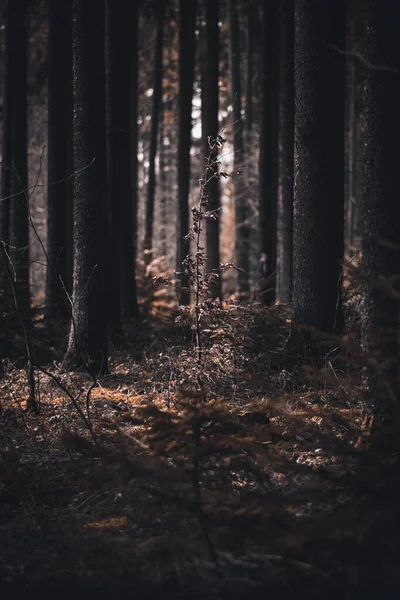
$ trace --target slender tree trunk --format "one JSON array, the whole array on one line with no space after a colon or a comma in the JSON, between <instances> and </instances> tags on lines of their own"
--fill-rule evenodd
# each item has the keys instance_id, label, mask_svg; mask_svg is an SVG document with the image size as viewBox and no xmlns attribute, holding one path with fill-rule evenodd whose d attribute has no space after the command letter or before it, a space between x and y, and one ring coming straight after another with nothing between
<instances>
[{"instance_id":1,"label":"slender tree trunk","mask_svg":"<svg viewBox=\"0 0 400 600\"><path fill-rule=\"evenodd\" d=\"M294 260L293 283L293 323L298 326L307 326L326 332L339 331L343 325L341 297L341 273L344 243L343 237L344 221L344 56L331 46L344 48L344 0L295 0L295 163L293 256Z\"/></svg>"},{"instance_id":2,"label":"slender tree trunk","mask_svg":"<svg viewBox=\"0 0 400 600\"><path fill-rule=\"evenodd\" d=\"M242 170L244 158L243 121L241 113L242 102L241 93L241 64L237 7L237 0L228 0L229 36L232 110L234 159L233 157L235 212L236 246L236 265L238 269L237 285L239 298L244 300L248 295L250 290L249 281L250 255L249 210L246 195L244 176Z\"/></svg>"},{"instance_id":3,"label":"slender tree trunk","mask_svg":"<svg viewBox=\"0 0 400 600\"><path fill-rule=\"evenodd\" d=\"M217 278L210 282L210 293L213 298L221 298L220 257L220 200L218 170L218 146L216 142L219 129L219 27L219 0L206 0L205 7L206 28L205 37L205 66L203 78L204 88L202 107L204 129L203 134L207 165L206 174L207 183L205 189L207 200L207 211L215 211L215 218L206 219L206 237L207 271L217 274Z\"/></svg>"},{"instance_id":4,"label":"slender tree trunk","mask_svg":"<svg viewBox=\"0 0 400 600\"><path fill-rule=\"evenodd\" d=\"M134 278L132 242L125 248L127 235L132 240L132 232L127 230L126 222L130 224L132 220L132 180L131 157L131 83L129 75L131 66L131 7L123 0L107 0L106 9L107 20L106 24L107 36L107 160L109 191L110 245L109 275L111 283L110 290L110 322L119 326L123 319L123 264L127 259L123 256L126 251L131 257L131 270L128 276Z\"/></svg>"},{"instance_id":5,"label":"slender tree trunk","mask_svg":"<svg viewBox=\"0 0 400 600\"><path fill-rule=\"evenodd\" d=\"M11 49L11 23L9 6L9 2L5 6L6 14L6 18L4 42L4 73L3 96L3 139L1 173L1 191L0 214L0 243L4 244L4 248L8 256L10 250L9 246L10 226L10 203L11 189L12 161L12 84L13 62L13 55ZM0 261L0 291L1 297L0 306L3 311L12 306L12 300L9 293L9 287L7 284L7 266Z\"/></svg>"},{"instance_id":6,"label":"slender tree trunk","mask_svg":"<svg viewBox=\"0 0 400 600\"><path fill-rule=\"evenodd\" d=\"M247 11L247 58L246 81L246 117L245 121L248 140L247 140L249 149L250 151L251 135L253 124L253 73L254 51L254 40L255 18L255 7L253 1L250 1Z\"/></svg>"},{"instance_id":7,"label":"slender tree trunk","mask_svg":"<svg viewBox=\"0 0 400 600\"><path fill-rule=\"evenodd\" d=\"M145 223L145 233L144 244L145 250L151 250L153 246L153 233L156 179L156 158L159 127L160 113L162 101L163 60L164 30L165 0L160 0L157 5L157 27L154 59L153 80L153 89L151 123L148 186Z\"/></svg>"},{"instance_id":8,"label":"slender tree trunk","mask_svg":"<svg viewBox=\"0 0 400 600\"><path fill-rule=\"evenodd\" d=\"M74 242L73 311L69 342L65 360L67 368L84 368L96 375L108 372L108 326L107 260L108 244L107 211L106 145L105 92L105 8L103 0L98 0L95 6L85 0L73 0L73 87L74 101L73 124L74 159Z\"/></svg>"},{"instance_id":9,"label":"slender tree trunk","mask_svg":"<svg viewBox=\"0 0 400 600\"><path fill-rule=\"evenodd\" d=\"M12 113L11 117L12 139L12 196L10 204L10 254L15 275L16 287L21 314L25 320L29 319L30 307L29 252L29 211L27 129L27 41L28 37L27 24L27 7L26 0L21 0L17 2L13 1L8 4L11 47L13 69L11 80Z\"/></svg>"},{"instance_id":10,"label":"slender tree trunk","mask_svg":"<svg viewBox=\"0 0 400 600\"><path fill-rule=\"evenodd\" d=\"M160 204L160 229L159 234L161 256L166 256L167 252L167 244L166 227L168 215L167 202L167 189L168 185L166 167L167 167L166 152L164 141L166 134L166 128L165 107L163 102L160 109L160 122L159 145L159 170Z\"/></svg>"},{"instance_id":11,"label":"slender tree trunk","mask_svg":"<svg viewBox=\"0 0 400 600\"><path fill-rule=\"evenodd\" d=\"M263 43L262 50L263 72L261 100L261 120L259 166L260 198L259 206L260 216L261 260L261 281L262 299L264 303L269 304L275 300L275 282L277 255L277 210L279 154L278 149L279 114L279 0L273 0L263 4Z\"/></svg>"},{"instance_id":12,"label":"slender tree trunk","mask_svg":"<svg viewBox=\"0 0 400 600\"><path fill-rule=\"evenodd\" d=\"M279 303L290 303L292 296L292 269L293 239L293 179L294 157L294 0L280 0L280 80L279 109L279 187L277 223L277 265L276 298Z\"/></svg>"},{"instance_id":13,"label":"slender tree trunk","mask_svg":"<svg viewBox=\"0 0 400 600\"><path fill-rule=\"evenodd\" d=\"M179 115L178 148L178 206L179 210L178 225L177 271L182 272L182 262L189 253L190 245L186 237L189 231L189 204L190 182L190 155L192 120L192 107L194 76L195 48L195 25L197 8L195 0L180 0L179 47L179 83L178 106ZM190 292L187 287L187 281L181 276L181 287L179 293L180 304L184 305L190 303Z\"/></svg>"},{"instance_id":14,"label":"slender tree trunk","mask_svg":"<svg viewBox=\"0 0 400 600\"><path fill-rule=\"evenodd\" d=\"M61 3L57 0L50 0L49 9L49 67L48 90L48 180L47 211L47 251L48 259L46 285L46 313L51 318L66 317L70 312L70 307L66 293L71 291L72 273L72 257L70 251L72 243L72 187L69 178L72 174L72 18L72 0L66 0Z\"/></svg>"},{"instance_id":15,"label":"slender tree trunk","mask_svg":"<svg viewBox=\"0 0 400 600\"><path fill-rule=\"evenodd\" d=\"M399 291L400 205L399 199L400 179L399 159L400 117L400 52L398 30L400 19L400 4L396 2L378 3L368 0L364 4L364 42L363 55L370 65L382 65L382 68L364 67L364 146L362 222L362 291L363 299L361 307L362 342L365 352L377 359L378 371L371 379L370 410L387 416L399 418L398 389L399 361ZM398 421L396 422L396 434L398 439Z\"/></svg>"},{"instance_id":16,"label":"slender tree trunk","mask_svg":"<svg viewBox=\"0 0 400 600\"><path fill-rule=\"evenodd\" d=\"M129 99L130 103L130 115L128 119L130 126L130 149L128 169L131 176L131 186L130 193L123 196L123 217L121 225L121 306L121 313L123 320L137 318L139 314L137 295L136 276L136 261L138 230L137 218L138 196L138 48L139 26L139 7L137 2L133 2L129 7L129 21L130 27L128 52L130 59L128 70L125 75L130 81Z\"/></svg>"}]
</instances>

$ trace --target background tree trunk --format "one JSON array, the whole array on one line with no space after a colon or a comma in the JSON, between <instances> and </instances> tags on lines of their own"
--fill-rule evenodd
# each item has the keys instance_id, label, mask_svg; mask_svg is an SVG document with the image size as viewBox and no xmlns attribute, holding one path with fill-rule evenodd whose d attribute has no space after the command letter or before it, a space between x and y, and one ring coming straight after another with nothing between
<instances>
[{"instance_id":1,"label":"background tree trunk","mask_svg":"<svg viewBox=\"0 0 400 600\"><path fill-rule=\"evenodd\" d=\"M277 226L277 259L276 300L281 303L290 303L292 296L292 269L293 239L293 179L294 157L294 0L280 0L280 28L280 78L279 109L279 184Z\"/></svg>"},{"instance_id":2,"label":"background tree trunk","mask_svg":"<svg viewBox=\"0 0 400 600\"><path fill-rule=\"evenodd\" d=\"M108 247L106 153L105 86L105 61L104 28L105 12L104 0L99 0L95 6L83 0L73 0L73 85L74 101L73 124L74 159L74 262L73 285L73 316L65 362L67 368L78 368L83 366L96 375L108 372L108 336L107 251Z\"/></svg>"},{"instance_id":3,"label":"background tree trunk","mask_svg":"<svg viewBox=\"0 0 400 600\"><path fill-rule=\"evenodd\" d=\"M261 98L261 121L259 167L260 199L259 205L260 217L261 261L261 279L262 301L268 305L275 300L277 248L277 208L279 155L278 144L279 118L279 0L272 0L262 5L263 19L263 31L262 54L263 72Z\"/></svg>"},{"instance_id":4,"label":"background tree trunk","mask_svg":"<svg viewBox=\"0 0 400 600\"><path fill-rule=\"evenodd\" d=\"M241 61L237 5L236 0L228 0L229 38L231 85L232 117L234 155L233 160L233 173L235 208L236 252L236 257L235 261L238 268L237 281L237 288L239 299L245 299L248 295L250 290L249 279L250 260L249 253L250 248L249 221L249 209L246 194L244 175L242 171L244 156L243 121L241 111L242 104L241 91Z\"/></svg>"},{"instance_id":5,"label":"background tree trunk","mask_svg":"<svg viewBox=\"0 0 400 600\"><path fill-rule=\"evenodd\" d=\"M26 0L21 0L17 2L13 1L8 4L12 62L13 70L11 77L12 112L11 117L12 139L12 197L10 203L10 254L15 274L16 288L21 315L25 320L29 319L30 308L29 249L29 206L28 173L27 124L27 42L28 37L27 24L27 5Z\"/></svg>"},{"instance_id":6,"label":"background tree trunk","mask_svg":"<svg viewBox=\"0 0 400 600\"><path fill-rule=\"evenodd\" d=\"M341 298L341 265L343 257L344 201L344 57L331 44L338 48L344 48L344 0L296 0L295 7L295 163L293 256L294 260L293 283L293 324L305 325L327 332L339 331L343 325Z\"/></svg>"},{"instance_id":7,"label":"background tree trunk","mask_svg":"<svg viewBox=\"0 0 400 600\"><path fill-rule=\"evenodd\" d=\"M179 117L178 146L178 206L179 210L178 227L177 271L182 272L182 262L189 252L190 248L189 242L185 238L189 231L189 204L190 182L190 156L192 121L192 105L194 78L195 44L195 25L197 8L195 0L180 0L179 47L179 83L178 106ZM190 293L187 287L187 281L181 276L181 288L179 292L179 303L183 305L190 303Z\"/></svg>"},{"instance_id":8,"label":"background tree trunk","mask_svg":"<svg viewBox=\"0 0 400 600\"><path fill-rule=\"evenodd\" d=\"M72 274L72 257L71 253L72 237L72 181L67 179L72 175L72 16L72 0L66 0L61 3L57 0L50 0L49 7L49 64L48 87L48 179L47 208L47 251L48 259L46 285L46 313L51 318L66 317L70 312L70 306L65 290L71 292Z\"/></svg>"},{"instance_id":9,"label":"background tree trunk","mask_svg":"<svg viewBox=\"0 0 400 600\"><path fill-rule=\"evenodd\" d=\"M203 81L204 89L202 106L204 131L203 135L206 161L209 167L206 171L206 177L209 181L205 189L207 197L207 211L218 211L220 207L220 198L217 159L218 161L218 148L216 141L219 130L219 30L218 22L219 18L219 0L206 0L205 5L206 33L205 46L205 65ZM206 219L206 239L207 271L218 274L218 278L210 284L210 293L213 298L221 298L220 257L220 213L216 212L217 219Z\"/></svg>"},{"instance_id":10,"label":"background tree trunk","mask_svg":"<svg viewBox=\"0 0 400 600\"><path fill-rule=\"evenodd\" d=\"M153 82L152 110L151 117L150 149L149 154L149 165L148 186L146 210L145 223L145 231L144 246L145 250L151 250L153 247L153 235L154 215L156 180L156 158L159 128L160 114L162 99L163 61L164 30L165 0L160 0L157 5L157 27L154 59Z\"/></svg>"},{"instance_id":11,"label":"background tree trunk","mask_svg":"<svg viewBox=\"0 0 400 600\"><path fill-rule=\"evenodd\" d=\"M399 200L400 180L399 160L400 118L399 108L400 102L400 51L397 25L400 21L400 4L396 2L379 3L369 0L364 3L364 41L363 56L372 65L384 65L380 68L364 67L364 145L362 239L362 303L361 308L362 342L365 352L378 359L379 369L371 379L372 391L369 409L381 408L384 413L399 417L398 400L399 332L399 293L400 204Z\"/></svg>"}]
</instances>

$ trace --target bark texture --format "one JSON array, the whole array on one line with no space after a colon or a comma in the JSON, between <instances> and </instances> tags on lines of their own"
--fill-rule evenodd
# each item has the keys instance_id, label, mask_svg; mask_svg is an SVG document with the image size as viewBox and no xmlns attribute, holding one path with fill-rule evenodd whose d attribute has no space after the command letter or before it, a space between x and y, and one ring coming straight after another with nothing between
<instances>
[{"instance_id":1,"label":"bark texture","mask_svg":"<svg viewBox=\"0 0 400 600\"><path fill-rule=\"evenodd\" d=\"M279 159L278 146L279 116L279 0L271 0L262 4L263 31L262 48L262 58L263 66L261 100L261 122L260 139L259 172L260 198L259 202L260 224L261 258L261 281L262 301L268 305L275 300L277 248L277 226L278 170Z\"/></svg>"},{"instance_id":2,"label":"bark texture","mask_svg":"<svg viewBox=\"0 0 400 600\"><path fill-rule=\"evenodd\" d=\"M364 2L364 56L371 65L381 65L382 68L365 68L364 98L364 149L362 223L362 262L363 300L361 308L362 342L365 352L378 358L379 367L378 382L382 395L377 393L370 399L372 408L376 405L398 416L398 395L399 335L399 295L400 204L399 200L400 178L399 162L400 116L399 110L400 100L400 51L397 25L400 21L400 4L394 1L378 4L372 0ZM381 388L389 382L389 388ZM390 69L398 70L392 73Z\"/></svg>"},{"instance_id":3,"label":"bark texture","mask_svg":"<svg viewBox=\"0 0 400 600\"><path fill-rule=\"evenodd\" d=\"M70 312L70 307L65 290L70 293L72 285L72 188L73 182L71 178L73 170L72 147L72 0L66 0L60 3L56 0L50 0L49 7L49 64L48 87L48 179L47 210L47 253L48 259L46 285L46 312L49 317L57 318L61 316L66 317Z\"/></svg>"},{"instance_id":4,"label":"bark texture","mask_svg":"<svg viewBox=\"0 0 400 600\"><path fill-rule=\"evenodd\" d=\"M335 49L344 47L344 0L295 0L295 163L293 256L294 260L293 279L293 324L304 325L326 332L339 331L343 324L341 297L341 263L343 258L344 202L344 56Z\"/></svg>"},{"instance_id":5,"label":"bark texture","mask_svg":"<svg viewBox=\"0 0 400 600\"><path fill-rule=\"evenodd\" d=\"M249 277L250 260L249 253L250 247L249 208L244 177L242 170L244 158L244 124L241 112L242 111L241 61L238 15L238 9L236 0L228 0L229 38L230 61L233 141L234 154L233 163L233 171L235 214L236 254L235 261L238 269L237 284L239 299L245 299L250 293Z\"/></svg>"},{"instance_id":6,"label":"bark texture","mask_svg":"<svg viewBox=\"0 0 400 600\"><path fill-rule=\"evenodd\" d=\"M277 259L276 300L281 303L290 303L292 298L292 269L293 241L293 179L294 157L294 0L281 0L279 21L280 25L280 51L279 134L279 186L277 220Z\"/></svg>"},{"instance_id":7,"label":"bark texture","mask_svg":"<svg viewBox=\"0 0 400 600\"><path fill-rule=\"evenodd\" d=\"M108 239L107 216L106 137L105 100L105 55L104 51L105 13L104 0L98 1L95 6L83 0L73 0L73 89L74 103L73 126L74 164L74 259L73 286L73 315L65 364L69 368L85 368L96 375L108 372L108 326L107 259Z\"/></svg>"},{"instance_id":8,"label":"bark texture","mask_svg":"<svg viewBox=\"0 0 400 600\"><path fill-rule=\"evenodd\" d=\"M189 204L190 182L190 156L192 121L192 107L194 76L195 48L195 25L197 8L195 0L180 0L179 47L179 83L178 106L179 117L178 146L178 207L179 213L178 222L177 271L182 272L182 262L189 253L190 245L185 237L189 231ZM181 288L179 292L179 300L181 305L189 304L190 300L190 294L185 279L181 277Z\"/></svg>"},{"instance_id":9,"label":"bark texture","mask_svg":"<svg viewBox=\"0 0 400 600\"><path fill-rule=\"evenodd\" d=\"M202 123L204 127L203 133L206 163L206 177L207 183L205 189L207 201L206 211L214 211L215 218L206 219L206 239L207 271L215 273L218 277L209 285L212 298L221 298L220 259L220 198L217 159L218 161L218 146L216 142L219 130L219 121L218 117L219 105L219 32L219 0L206 0L205 5L206 28L205 35L205 66L203 80L204 85L202 110L203 114Z\"/></svg>"}]
</instances>

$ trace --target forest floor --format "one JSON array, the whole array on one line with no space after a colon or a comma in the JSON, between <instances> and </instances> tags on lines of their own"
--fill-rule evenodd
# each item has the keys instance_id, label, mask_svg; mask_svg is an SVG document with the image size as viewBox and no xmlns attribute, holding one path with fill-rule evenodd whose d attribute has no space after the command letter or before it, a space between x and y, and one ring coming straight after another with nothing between
<instances>
[{"instance_id":1,"label":"forest floor","mask_svg":"<svg viewBox=\"0 0 400 600\"><path fill-rule=\"evenodd\" d=\"M26 413L27 388L25 370L10 364L0 384L0 590L2 598L92 597L125 598L238 598L269 594L271 598L344 598L393 597L400 589L398 526L399 469L395 458L382 459L368 451L363 435L359 366L348 351L326 342L324 358L316 364L289 356L284 344L289 330L286 312L277 306L268 310L255 306L224 311L204 331L205 344L201 358L195 351L190 332L175 324L170 316L152 316L152 325L129 329L112 350L109 375L97 380L80 373L66 373L54 360L46 372L35 373L41 415Z\"/></svg>"}]
</instances>

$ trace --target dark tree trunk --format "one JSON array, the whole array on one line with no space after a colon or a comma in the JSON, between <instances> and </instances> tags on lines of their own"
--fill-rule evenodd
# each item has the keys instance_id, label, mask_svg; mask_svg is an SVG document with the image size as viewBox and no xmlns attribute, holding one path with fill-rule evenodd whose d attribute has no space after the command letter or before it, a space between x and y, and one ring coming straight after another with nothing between
<instances>
[{"instance_id":1,"label":"dark tree trunk","mask_svg":"<svg viewBox=\"0 0 400 600\"><path fill-rule=\"evenodd\" d=\"M165 4L165 0L160 0L157 5L157 27L154 59L153 80L153 89L150 138L149 165L148 186L145 225L145 233L144 244L145 250L151 250L153 247L153 235L154 213L156 182L156 160L159 125L162 96L163 62L164 26Z\"/></svg>"},{"instance_id":2,"label":"dark tree trunk","mask_svg":"<svg viewBox=\"0 0 400 600\"><path fill-rule=\"evenodd\" d=\"M13 69L11 80L12 113L11 117L12 139L12 197L10 203L10 254L13 265L19 309L24 319L28 319L30 311L29 253L29 202L28 179L27 122L27 41L28 37L27 24L27 5L26 0L21 0L17 2L13 1L8 4L12 62Z\"/></svg>"},{"instance_id":3,"label":"dark tree trunk","mask_svg":"<svg viewBox=\"0 0 400 600\"><path fill-rule=\"evenodd\" d=\"M263 72L261 98L261 121L259 167L260 199L259 205L260 217L261 261L261 279L262 301L268 305L275 300L275 282L277 255L277 210L279 154L278 149L279 114L279 0L273 0L263 3L263 29L262 52Z\"/></svg>"},{"instance_id":4,"label":"dark tree trunk","mask_svg":"<svg viewBox=\"0 0 400 600\"><path fill-rule=\"evenodd\" d=\"M400 20L400 4L396 2L377 3L371 0L364 2L364 20L365 26L363 55L368 63L377 67L365 68L364 97L364 149L362 243L362 289L363 299L361 308L362 342L365 352L377 358L380 370L376 374L381 393L371 394L371 409L377 408L398 418L399 313L399 290L400 206L399 197L400 183L399 154L400 122L400 53L398 27Z\"/></svg>"},{"instance_id":5,"label":"dark tree trunk","mask_svg":"<svg viewBox=\"0 0 400 600\"><path fill-rule=\"evenodd\" d=\"M3 96L3 137L2 154L1 177L0 227L0 239L5 245L8 253L10 227L10 207L11 185L12 161L12 93L13 61L14 57L12 53L11 27L12 23L11 18L11 12L9 8L11 2L9 1L6 6L6 21L4 41L4 73Z\"/></svg>"},{"instance_id":6,"label":"dark tree trunk","mask_svg":"<svg viewBox=\"0 0 400 600\"><path fill-rule=\"evenodd\" d=\"M72 0L66 0L61 3L57 0L50 0L49 9L49 61L48 96L48 181L47 212L47 255L48 259L46 285L46 312L49 317L57 318L61 316L65 317L71 312L66 291L70 294L72 281L72 182L71 178L73 169L72 157Z\"/></svg>"},{"instance_id":7,"label":"dark tree trunk","mask_svg":"<svg viewBox=\"0 0 400 600\"><path fill-rule=\"evenodd\" d=\"M189 231L189 204L190 182L190 155L192 120L192 105L194 78L195 46L195 27L197 7L195 0L180 0L179 47L179 83L178 106L179 115L178 148L178 206L179 210L178 225L177 271L182 272L182 262L189 253L190 245L185 237ZM182 276L179 294L180 305L184 305L190 303L190 292L187 287L187 281Z\"/></svg>"},{"instance_id":8,"label":"dark tree trunk","mask_svg":"<svg viewBox=\"0 0 400 600\"><path fill-rule=\"evenodd\" d=\"M136 276L136 258L138 233L137 218L138 194L138 72L139 7L137 2L133 2L129 7L129 20L130 28L128 53L130 60L125 77L129 78L130 84L129 100L130 104L130 114L127 119L130 124L130 148L128 169L131 177L130 186L130 193L123 196L123 218L121 224L121 313L123 320L137 318L139 314L137 295Z\"/></svg>"},{"instance_id":9,"label":"dark tree trunk","mask_svg":"<svg viewBox=\"0 0 400 600\"><path fill-rule=\"evenodd\" d=\"M219 103L219 0L206 0L205 5L206 28L205 35L205 66L203 80L204 88L202 102L203 123L204 129L203 134L206 157L206 178L208 182L205 187L205 191L207 199L206 211L215 211L216 218L206 219L206 239L207 271L214 273L218 276L214 281L210 282L210 293L213 298L221 298L220 259L220 212L220 201L218 171L218 146L216 142L219 129L219 121L218 117Z\"/></svg>"},{"instance_id":10,"label":"dark tree trunk","mask_svg":"<svg viewBox=\"0 0 400 600\"><path fill-rule=\"evenodd\" d=\"M295 160L293 264L293 324L299 326L307 326L325 332L339 331L343 325L341 297L341 276L344 242L344 57L335 48L344 48L344 0L295 0Z\"/></svg>"},{"instance_id":11,"label":"dark tree trunk","mask_svg":"<svg viewBox=\"0 0 400 600\"><path fill-rule=\"evenodd\" d=\"M167 189L168 185L166 168L167 164L166 147L165 149L164 139L166 135L166 128L165 107L162 102L160 109L160 122L159 145L159 171L160 205L160 229L159 233L160 245L160 251L162 256L166 256L167 252L167 246L166 227L168 215L167 204Z\"/></svg>"},{"instance_id":12,"label":"dark tree trunk","mask_svg":"<svg viewBox=\"0 0 400 600\"><path fill-rule=\"evenodd\" d=\"M106 21L107 36L107 157L109 201L110 233L109 277L111 282L110 289L110 322L118 326L123 320L123 265L127 258L123 256L126 251L131 257L131 267L129 277L134 278L132 238L132 231L127 228L132 221L132 182L131 159L131 90L130 71L132 58L131 51L131 36L136 34L131 29L131 9L125 0L107 0ZM130 244L126 247L127 237Z\"/></svg>"},{"instance_id":13,"label":"dark tree trunk","mask_svg":"<svg viewBox=\"0 0 400 600\"><path fill-rule=\"evenodd\" d=\"M13 55L11 49L11 25L9 5L9 1L5 6L6 14L6 20L4 42L4 73L3 96L3 142L2 149L1 182L0 223L0 243L4 244L4 251L1 255L5 256L9 254L10 216L11 179L12 169L12 89ZM1 296L0 305L1 309L5 310L10 307L12 301L9 293L9 287L7 284L7 265L0 263L0 292Z\"/></svg>"},{"instance_id":14,"label":"dark tree trunk","mask_svg":"<svg viewBox=\"0 0 400 600\"><path fill-rule=\"evenodd\" d=\"M248 139L247 141L251 143L251 134L253 123L253 73L254 51L254 39L255 17L255 7L253 1L250 1L247 11L247 58L246 81L246 118L245 120Z\"/></svg>"},{"instance_id":15,"label":"dark tree trunk","mask_svg":"<svg viewBox=\"0 0 400 600\"><path fill-rule=\"evenodd\" d=\"M233 166L234 195L235 203L236 254L235 262L238 269L237 283L239 299L245 299L248 295L250 290L249 283L249 271L250 265L249 252L250 248L249 209L246 194L244 176L242 169L244 158L243 120L241 113L242 102L241 93L241 63L237 4L236 0L228 0L229 34L231 82L232 115L233 127L233 145L234 149Z\"/></svg>"},{"instance_id":16,"label":"dark tree trunk","mask_svg":"<svg viewBox=\"0 0 400 600\"><path fill-rule=\"evenodd\" d=\"M277 263L276 296L277 301L281 303L290 303L292 296L293 211L293 179L294 157L294 0L281 0L280 5L280 83L279 106L279 187L277 223Z\"/></svg>"},{"instance_id":17,"label":"dark tree trunk","mask_svg":"<svg viewBox=\"0 0 400 600\"><path fill-rule=\"evenodd\" d=\"M96 375L108 372L108 310L107 253L108 249L105 102L105 44L105 8L103 0L97 0L96 6L84 0L73 0L73 89L74 101L73 124L74 159L74 247L73 300L73 315L65 364L69 368L84 368Z\"/></svg>"}]
</instances>

